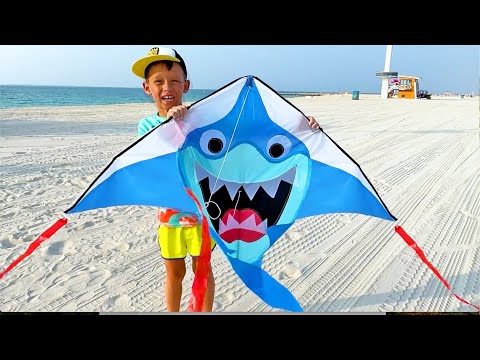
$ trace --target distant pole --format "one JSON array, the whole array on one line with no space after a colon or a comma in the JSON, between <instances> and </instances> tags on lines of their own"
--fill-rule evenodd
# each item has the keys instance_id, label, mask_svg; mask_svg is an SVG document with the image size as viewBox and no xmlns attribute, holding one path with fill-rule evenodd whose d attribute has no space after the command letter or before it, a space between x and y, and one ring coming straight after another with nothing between
<instances>
[{"instance_id":1,"label":"distant pole","mask_svg":"<svg viewBox=\"0 0 480 360\"><path fill-rule=\"evenodd\" d=\"M384 72L389 72L390 70L391 57L392 53L392 49L393 45L387 45L386 50L386 55L385 59ZM389 79L388 77L384 77L383 79L382 77L381 97L383 99L387 99L388 97L388 91Z\"/></svg>"}]
</instances>

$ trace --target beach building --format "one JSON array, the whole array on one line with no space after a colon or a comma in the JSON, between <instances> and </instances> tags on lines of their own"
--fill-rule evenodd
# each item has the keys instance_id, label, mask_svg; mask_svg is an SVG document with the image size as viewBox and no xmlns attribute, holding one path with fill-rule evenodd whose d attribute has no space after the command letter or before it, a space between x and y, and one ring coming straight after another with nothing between
<instances>
[{"instance_id":1,"label":"beach building","mask_svg":"<svg viewBox=\"0 0 480 360\"><path fill-rule=\"evenodd\" d=\"M428 94L428 91L420 89L419 80L421 80L421 77L408 75L398 75L398 77L390 79L389 89L388 90L388 98L409 99L420 99L425 98L430 99L431 95Z\"/></svg>"},{"instance_id":2,"label":"beach building","mask_svg":"<svg viewBox=\"0 0 480 360\"><path fill-rule=\"evenodd\" d=\"M417 99L417 93L420 89L419 84L420 77L407 75L398 75L398 88L397 99Z\"/></svg>"}]
</instances>

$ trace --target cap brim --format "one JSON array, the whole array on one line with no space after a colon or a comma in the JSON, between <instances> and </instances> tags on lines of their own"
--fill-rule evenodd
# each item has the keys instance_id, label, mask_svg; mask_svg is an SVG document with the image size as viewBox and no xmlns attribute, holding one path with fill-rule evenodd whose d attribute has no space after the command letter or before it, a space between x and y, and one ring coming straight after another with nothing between
<instances>
[{"instance_id":1,"label":"cap brim","mask_svg":"<svg viewBox=\"0 0 480 360\"><path fill-rule=\"evenodd\" d=\"M180 60L179 59L172 56L164 55L154 55L150 56L147 56L140 59L135 62L132 66L132 72L137 76L143 79L145 78L145 70L148 65L154 62L163 60L167 60L176 62L180 62Z\"/></svg>"}]
</instances>

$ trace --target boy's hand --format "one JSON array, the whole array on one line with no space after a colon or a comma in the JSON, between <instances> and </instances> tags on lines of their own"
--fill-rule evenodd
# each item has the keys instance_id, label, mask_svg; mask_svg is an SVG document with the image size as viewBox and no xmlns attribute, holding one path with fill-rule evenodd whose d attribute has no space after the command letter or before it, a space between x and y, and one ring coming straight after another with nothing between
<instances>
[{"instance_id":1,"label":"boy's hand","mask_svg":"<svg viewBox=\"0 0 480 360\"><path fill-rule=\"evenodd\" d=\"M176 105L178 106L174 106L168 110L167 114L167 118L173 117L174 120L182 120L187 110L187 106L183 105Z\"/></svg>"},{"instance_id":2,"label":"boy's hand","mask_svg":"<svg viewBox=\"0 0 480 360\"><path fill-rule=\"evenodd\" d=\"M308 116L307 119L308 117L309 124L312 128L316 129L320 129L320 125L319 124L313 116Z\"/></svg>"}]
</instances>

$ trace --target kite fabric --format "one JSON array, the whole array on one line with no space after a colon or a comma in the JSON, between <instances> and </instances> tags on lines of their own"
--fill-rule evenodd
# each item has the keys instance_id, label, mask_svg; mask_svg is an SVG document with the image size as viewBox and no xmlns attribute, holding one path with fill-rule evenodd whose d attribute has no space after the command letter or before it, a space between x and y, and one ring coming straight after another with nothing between
<instances>
[{"instance_id":1,"label":"kite fabric","mask_svg":"<svg viewBox=\"0 0 480 360\"><path fill-rule=\"evenodd\" d=\"M397 220L390 212L357 163L322 130L310 128L306 115L257 77L249 75L236 79L208 96L192 104L182 121L167 121L148 132L113 159L65 214L73 214L105 207L138 205L173 208L180 211L195 212L202 218L204 244L200 257L201 269L195 275L189 311L198 311L203 301L210 259L209 238L214 239L236 273L247 287L271 307L300 313L302 308L291 292L262 268L263 256L296 220L306 217L331 213L356 213L391 221ZM138 186L147 183L157 186Z\"/></svg>"}]
</instances>

